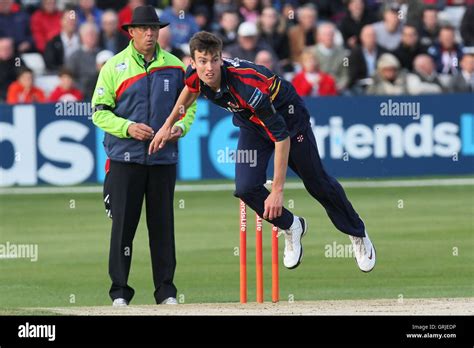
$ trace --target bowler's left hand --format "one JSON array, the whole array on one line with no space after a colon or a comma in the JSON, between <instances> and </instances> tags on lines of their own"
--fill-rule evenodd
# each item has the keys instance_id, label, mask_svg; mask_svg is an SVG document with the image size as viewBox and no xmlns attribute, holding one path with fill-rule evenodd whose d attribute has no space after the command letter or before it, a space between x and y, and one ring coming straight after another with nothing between
<instances>
[{"instance_id":1,"label":"bowler's left hand","mask_svg":"<svg viewBox=\"0 0 474 348\"><path fill-rule=\"evenodd\" d=\"M265 201L264 203L264 207L265 209L262 218L266 220L272 220L280 216L281 216L283 207L283 192L281 191L272 191Z\"/></svg>"}]
</instances>

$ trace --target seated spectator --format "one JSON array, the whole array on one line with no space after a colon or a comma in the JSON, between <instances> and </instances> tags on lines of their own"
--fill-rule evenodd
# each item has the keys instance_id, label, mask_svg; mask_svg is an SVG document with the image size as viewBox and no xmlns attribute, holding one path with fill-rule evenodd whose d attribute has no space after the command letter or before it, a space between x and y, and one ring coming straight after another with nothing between
<instances>
[{"instance_id":1,"label":"seated spectator","mask_svg":"<svg viewBox=\"0 0 474 348\"><path fill-rule=\"evenodd\" d=\"M203 5L198 5L193 11L194 17L197 25L198 25L200 31L204 30L205 31L211 31L212 29L212 25L211 21L210 12L207 6Z\"/></svg>"},{"instance_id":2,"label":"seated spectator","mask_svg":"<svg viewBox=\"0 0 474 348\"><path fill-rule=\"evenodd\" d=\"M225 12L233 12L238 13L238 7L233 0L215 0L214 3L213 7L213 11L214 15L213 18L221 18L222 14ZM240 23L240 19L239 17L239 21Z\"/></svg>"},{"instance_id":3,"label":"seated spectator","mask_svg":"<svg viewBox=\"0 0 474 348\"><path fill-rule=\"evenodd\" d=\"M31 30L36 48L40 53L44 52L47 42L60 33L61 29L61 21L62 13L56 8L56 0L42 0L40 9L36 10L31 17Z\"/></svg>"},{"instance_id":4,"label":"seated spectator","mask_svg":"<svg viewBox=\"0 0 474 348\"><path fill-rule=\"evenodd\" d=\"M79 26L87 22L91 23L95 23L99 28L101 24L101 18L103 13L104 12L95 6L95 0L79 0L79 5L76 11Z\"/></svg>"},{"instance_id":5,"label":"seated spectator","mask_svg":"<svg viewBox=\"0 0 474 348\"><path fill-rule=\"evenodd\" d=\"M58 86L54 89L49 98L49 102L55 103L58 102L77 102L83 100L83 95L79 89L75 88L74 83L72 72L64 68L62 68L59 74L60 81Z\"/></svg>"},{"instance_id":6,"label":"seated spectator","mask_svg":"<svg viewBox=\"0 0 474 348\"><path fill-rule=\"evenodd\" d=\"M463 44L467 47L472 46L474 46L474 2L469 6L468 6L464 14L461 22L460 31L461 36L463 40Z\"/></svg>"},{"instance_id":7,"label":"seated spectator","mask_svg":"<svg viewBox=\"0 0 474 348\"><path fill-rule=\"evenodd\" d=\"M340 30L344 40L345 46L351 49L355 48L360 42L359 37L361 30L365 25L373 23L377 21L376 17L366 10L364 0L349 0L347 6L347 13L342 21L340 26Z\"/></svg>"},{"instance_id":8,"label":"seated spectator","mask_svg":"<svg viewBox=\"0 0 474 348\"><path fill-rule=\"evenodd\" d=\"M454 75L451 81L450 88L451 91L457 93L474 93L474 52L470 52L465 54L461 60L460 64L461 70L455 75Z\"/></svg>"},{"instance_id":9,"label":"seated spectator","mask_svg":"<svg viewBox=\"0 0 474 348\"><path fill-rule=\"evenodd\" d=\"M31 52L34 48L33 39L31 35L28 14L20 10L13 12L12 9L13 0L0 0L0 37L9 37L13 38L16 52L20 53Z\"/></svg>"},{"instance_id":10,"label":"seated spectator","mask_svg":"<svg viewBox=\"0 0 474 348\"><path fill-rule=\"evenodd\" d=\"M400 64L397 58L393 55L389 53L385 53L379 57L377 64L377 71L373 79L373 84L368 87L367 94L372 95L403 95L409 93L407 77L406 72L400 69Z\"/></svg>"},{"instance_id":11,"label":"seated spectator","mask_svg":"<svg viewBox=\"0 0 474 348\"><path fill-rule=\"evenodd\" d=\"M12 38L4 37L6 38L0 38L0 102L5 102L7 94L7 90L11 83L15 81L19 68L25 64L19 59L14 56L14 42Z\"/></svg>"},{"instance_id":12,"label":"seated spectator","mask_svg":"<svg viewBox=\"0 0 474 348\"><path fill-rule=\"evenodd\" d=\"M299 96L332 96L337 95L337 90L335 81L332 76L319 70L319 64L317 58L310 49L305 49L300 59L302 67L302 70L294 76L292 83Z\"/></svg>"},{"instance_id":13,"label":"seated spectator","mask_svg":"<svg viewBox=\"0 0 474 348\"><path fill-rule=\"evenodd\" d=\"M342 91L347 87L349 78L348 68L348 64L344 62L347 56L346 50L342 47L336 46L334 42L335 30L335 26L331 23L327 22L322 24L318 27L317 38L317 43L313 49L319 63L319 67L321 71L330 75L335 78L338 91Z\"/></svg>"},{"instance_id":14,"label":"seated spectator","mask_svg":"<svg viewBox=\"0 0 474 348\"><path fill-rule=\"evenodd\" d=\"M402 28L402 39L400 44L394 52L393 52L400 62L402 67L412 72L413 66L413 62L416 56L427 52L427 48L420 43L418 39L417 27L407 24Z\"/></svg>"},{"instance_id":15,"label":"seated spectator","mask_svg":"<svg viewBox=\"0 0 474 348\"><path fill-rule=\"evenodd\" d=\"M334 23L339 24L344 16L344 5L343 0L314 0L310 1L302 1L305 2L310 2L315 3L318 9L319 18L323 21L330 21Z\"/></svg>"},{"instance_id":16,"label":"seated spectator","mask_svg":"<svg viewBox=\"0 0 474 348\"><path fill-rule=\"evenodd\" d=\"M419 54L414 60L413 64L414 88L411 89L411 94L429 94L442 93L445 89L441 82L435 69L435 65L432 59L429 55L425 54Z\"/></svg>"},{"instance_id":17,"label":"seated spectator","mask_svg":"<svg viewBox=\"0 0 474 348\"><path fill-rule=\"evenodd\" d=\"M257 54L255 58L255 64L264 66L265 67L271 71L274 72L275 67L274 66L274 62L273 58L272 53L266 50L262 50L257 53Z\"/></svg>"},{"instance_id":18,"label":"seated spectator","mask_svg":"<svg viewBox=\"0 0 474 348\"><path fill-rule=\"evenodd\" d=\"M128 0L128 4L120 10L118 14L119 20L119 28L120 28L125 24L130 23L132 22L132 18L133 10L137 7L146 5L146 1L144 0Z\"/></svg>"},{"instance_id":19,"label":"seated spectator","mask_svg":"<svg viewBox=\"0 0 474 348\"><path fill-rule=\"evenodd\" d=\"M317 11L313 4L307 4L297 9L297 18L298 24L290 28L288 34L289 39L291 60L294 62L298 62L305 47L316 45L317 33Z\"/></svg>"},{"instance_id":20,"label":"seated spectator","mask_svg":"<svg viewBox=\"0 0 474 348\"><path fill-rule=\"evenodd\" d=\"M362 93L364 89L367 85L366 81L373 76L376 70L376 62L382 54L387 52L386 50L376 44L376 34L373 25L365 25L360 33L361 46L358 46L351 51L349 58L349 80L348 87L353 89L353 92L358 94Z\"/></svg>"},{"instance_id":21,"label":"seated spectator","mask_svg":"<svg viewBox=\"0 0 474 348\"><path fill-rule=\"evenodd\" d=\"M227 51L232 57L236 57L253 62L255 61L255 58L258 52L264 49L270 51L276 60L276 55L273 51L271 47L267 44L263 42L259 41L258 35L258 31L257 27L255 23L248 22L244 22L239 26L238 33L238 43L230 46L227 49Z\"/></svg>"},{"instance_id":22,"label":"seated spectator","mask_svg":"<svg viewBox=\"0 0 474 348\"><path fill-rule=\"evenodd\" d=\"M112 10L108 10L103 13L101 23L101 29L99 42L99 46L103 49L111 51L115 54L121 51L127 47L129 42L128 38L118 27L118 17L116 13Z\"/></svg>"},{"instance_id":23,"label":"seated spectator","mask_svg":"<svg viewBox=\"0 0 474 348\"><path fill-rule=\"evenodd\" d=\"M75 79L78 83L78 87L84 95L84 100L88 101L92 96L96 81L97 76L96 71L96 56L99 51L98 44L98 29L96 25L92 23L84 23L79 30L82 46L78 51L74 52L66 64L66 66L73 74Z\"/></svg>"},{"instance_id":24,"label":"seated spectator","mask_svg":"<svg viewBox=\"0 0 474 348\"><path fill-rule=\"evenodd\" d=\"M383 14L383 21L378 22L373 24L376 34L377 44L382 47L389 51L395 50L399 45L401 41L402 23L401 25L398 12L400 7L395 3L390 3L392 4L386 5Z\"/></svg>"},{"instance_id":25,"label":"seated spectator","mask_svg":"<svg viewBox=\"0 0 474 348\"><path fill-rule=\"evenodd\" d=\"M261 6L260 1L256 0L242 0L238 2L240 3L239 7L239 12L241 17L244 22L251 22L256 24L260 16L261 10Z\"/></svg>"},{"instance_id":26,"label":"seated spectator","mask_svg":"<svg viewBox=\"0 0 474 348\"><path fill-rule=\"evenodd\" d=\"M423 11L421 27L419 28L420 38L420 43L428 47L434 44L438 37L440 28L438 22L438 11L436 7L427 6Z\"/></svg>"},{"instance_id":27,"label":"seated spectator","mask_svg":"<svg viewBox=\"0 0 474 348\"><path fill-rule=\"evenodd\" d=\"M161 48L169 52L174 55L181 60L185 55L185 53L179 48L173 47L171 44L171 34L169 26L165 26L167 27L160 28L158 39L158 43L160 47Z\"/></svg>"},{"instance_id":28,"label":"seated spectator","mask_svg":"<svg viewBox=\"0 0 474 348\"><path fill-rule=\"evenodd\" d=\"M16 81L12 82L8 89L7 94L7 104L23 104L40 103L47 102L43 91L39 88L35 87L33 82L34 80L33 71L26 67L20 68L20 70Z\"/></svg>"},{"instance_id":29,"label":"seated spectator","mask_svg":"<svg viewBox=\"0 0 474 348\"><path fill-rule=\"evenodd\" d=\"M279 66L284 68L285 71L292 71L293 69L290 59L290 55L288 37L286 33L286 26L285 21L280 18L278 12L272 7L267 7L263 9L258 25L260 34L260 39L271 47L276 54L279 60Z\"/></svg>"},{"instance_id":30,"label":"seated spectator","mask_svg":"<svg viewBox=\"0 0 474 348\"><path fill-rule=\"evenodd\" d=\"M432 56L435 62L438 73L447 74L451 75L456 74L458 70L458 66L463 54L462 51L461 46L455 42L455 31L453 27L449 26L443 26L440 30L437 42L428 49L428 54Z\"/></svg>"},{"instance_id":31,"label":"seated spectator","mask_svg":"<svg viewBox=\"0 0 474 348\"><path fill-rule=\"evenodd\" d=\"M161 21L170 23L170 29L172 36L172 45L179 48L183 45L187 45L192 36L200 30L195 20L193 15L189 12L190 2L189 0L171 0L172 5L164 10L160 18Z\"/></svg>"},{"instance_id":32,"label":"seated spectator","mask_svg":"<svg viewBox=\"0 0 474 348\"><path fill-rule=\"evenodd\" d=\"M44 55L45 64L48 70L54 72L59 70L67 60L71 57L73 53L80 49L80 39L77 30L77 20L74 12L66 10L62 15L61 24L61 32L46 44Z\"/></svg>"},{"instance_id":33,"label":"seated spectator","mask_svg":"<svg viewBox=\"0 0 474 348\"><path fill-rule=\"evenodd\" d=\"M239 24L239 17L237 13L238 12L226 11L221 14L219 21L219 28L217 31L213 32L222 40L224 49L233 44L237 43L237 31Z\"/></svg>"}]
</instances>

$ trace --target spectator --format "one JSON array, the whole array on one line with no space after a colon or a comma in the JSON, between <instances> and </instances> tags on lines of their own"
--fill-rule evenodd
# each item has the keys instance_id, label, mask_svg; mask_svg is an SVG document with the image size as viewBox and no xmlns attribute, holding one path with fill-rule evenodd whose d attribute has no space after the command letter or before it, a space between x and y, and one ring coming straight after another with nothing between
<instances>
[{"instance_id":1,"label":"spectator","mask_svg":"<svg viewBox=\"0 0 474 348\"><path fill-rule=\"evenodd\" d=\"M406 24L402 30L402 39L400 44L394 52L395 56L399 59L402 67L411 71L413 70L413 62L416 56L427 52L427 48L420 44L416 27L412 25Z\"/></svg>"},{"instance_id":2,"label":"spectator","mask_svg":"<svg viewBox=\"0 0 474 348\"><path fill-rule=\"evenodd\" d=\"M370 24L376 22L376 17L366 10L364 0L349 0L347 6L347 11L346 15L342 21L340 26L340 30L344 40L345 46L351 49L355 48L360 42L359 37L361 30L365 25Z\"/></svg>"},{"instance_id":3,"label":"spectator","mask_svg":"<svg viewBox=\"0 0 474 348\"><path fill-rule=\"evenodd\" d=\"M214 3L213 10L214 14L214 18L221 18L222 14L225 12L233 12L238 13L238 8L232 0L215 0Z\"/></svg>"},{"instance_id":4,"label":"spectator","mask_svg":"<svg viewBox=\"0 0 474 348\"><path fill-rule=\"evenodd\" d=\"M261 5L259 0L240 0L239 3L239 12L244 22L251 22L256 24L260 16L261 10Z\"/></svg>"},{"instance_id":5,"label":"spectator","mask_svg":"<svg viewBox=\"0 0 474 348\"><path fill-rule=\"evenodd\" d=\"M339 24L344 16L344 7L343 0L305 0L303 1L299 0L300 4L303 3L314 3L318 10L318 14L321 21L330 21Z\"/></svg>"},{"instance_id":6,"label":"spectator","mask_svg":"<svg viewBox=\"0 0 474 348\"><path fill-rule=\"evenodd\" d=\"M62 14L61 25L61 32L46 44L44 55L44 58L47 69L51 71L58 71L63 65L72 55L75 52L80 49L80 39L77 30L77 20L74 11L67 10Z\"/></svg>"},{"instance_id":7,"label":"spectator","mask_svg":"<svg viewBox=\"0 0 474 348\"><path fill-rule=\"evenodd\" d=\"M144 6L146 1L144 0L128 0L128 4L120 10L118 14L119 20L119 28L123 25L132 21L132 17L133 11L136 7L140 6Z\"/></svg>"},{"instance_id":8,"label":"spectator","mask_svg":"<svg viewBox=\"0 0 474 348\"><path fill-rule=\"evenodd\" d=\"M206 31L210 31L212 30L211 25L211 14L207 6L201 5L200 5L195 8L193 12L196 23L198 26L200 31L202 30Z\"/></svg>"},{"instance_id":9,"label":"spectator","mask_svg":"<svg viewBox=\"0 0 474 348\"><path fill-rule=\"evenodd\" d=\"M190 39L199 29L194 17L189 11L190 4L190 0L172 0L172 6L165 9L161 17L162 20L169 23L172 36L172 45L176 47L182 47L183 44L187 46Z\"/></svg>"},{"instance_id":10,"label":"spectator","mask_svg":"<svg viewBox=\"0 0 474 348\"><path fill-rule=\"evenodd\" d=\"M453 27L449 26L443 26L440 30L437 42L428 49L428 53L432 56L435 62L438 73L453 75L458 72L458 66L463 54L460 46L455 41L455 32Z\"/></svg>"},{"instance_id":11,"label":"spectator","mask_svg":"<svg viewBox=\"0 0 474 348\"><path fill-rule=\"evenodd\" d=\"M12 8L13 0L0 0L0 37L9 37L13 38L16 52L23 53L32 51L34 47L30 29L28 14L20 10L12 12Z\"/></svg>"},{"instance_id":12,"label":"spectator","mask_svg":"<svg viewBox=\"0 0 474 348\"><path fill-rule=\"evenodd\" d=\"M457 93L464 93L468 92L473 93L474 91L474 53L466 53L461 60L460 64L461 70L452 78L450 86L450 91Z\"/></svg>"},{"instance_id":13,"label":"spectator","mask_svg":"<svg viewBox=\"0 0 474 348\"><path fill-rule=\"evenodd\" d=\"M79 5L76 12L77 12L78 22L79 26L87 22L91 23L95 23L99 28L101 24L101 19L103 11L95 6L95 0L79 0Z\"/></svg>"},{"instance_id":14,"label":"spectator","mask_svg":"<svg viewBox=\"0 0 474 348\"><path fill-rule=\"evenodd\" d=\"M182 60L185 55L185 53L179 48L173 47L171 44L171 33L168 25L167 27L162 27L159 32L158 41L159 46L166 51L170 52L172 54L181 60Z\"/></svg>"},{"instance_id":15,"label":"spectator","mask_svg":"<svg viewBox=\"0 0 474 348\"><path fill-rule=\"evenodd\" d=\"M348 87L353 89L353 92L361 94L368 83L367 79L372 77L376 70L376 62L382 54L387 52L386 50L376 44L376 34L373 25L367 25L362 28L360 36L361 46L358 46L351 51L349 58L349 80Z\"/></svg>"},{"instance_id":16,"label":"spectator","mask_svg":"<svg viewBox=\"0 0 474 348\"><path fill-rule=\"evenodd\" d=\"M400 70L400 64L397 58L393 55L389 53L383 53L380 57L377 63L377 71L375 75L373 84L368 87L367 94L372 95L402 95L410 93L408 89L407 75L404 71Z\"/></svg>"},{"instance_id":17,"label":"spectator","mask_svg":"<svg viewBox=\"0 0 474 348\"><path fill-rule=\"evenodd\" d=\"M434 7L428 7L423 10L422 23L419 29L420 37L420 41L423 45L428 47L434 44L439 34L440 28L438 24L438 10Z\"/></svg>"},{"instance_id":18,"label":"spectator","mask_svg":"<svg viewBox=\"0 0 474 348\"><path fill-rule=\"evenodd\" d=\"M270 46L276 54L279 60L279 67L285 67L284 71L292 71L293 69L291 64L288 37L286 33L286 26L284 21L279 16L278 12L272 7L267 7L263 9L262 14L258 23L261 40Z\"/></svg>"},{"instance_id":19,"label":"spectator","mask_svg":"<svg viewBox=\"0 0 474 348\"><path fill-rule=\"evenodd\" d=\"M393 51L397 48L401 41L401 31L402 25L400 22L398 14L399 6L395 3L391 3L385 7L383 14L383 21L378 22L373 24L376 34L377 44L382 47L389 51Z\"/></svg>"},{"instance_id":20,"label":"spectator","mask_svg":"<svg viewBox=\"0 0 474 348\"><path fill-rule=\"evenodd\" d=\"M237 31L239 24L239 17L237 12L228 11L224 11L221 15L219 19L219 29L214 32L223 42L223 48L225 49L229 46L237 42Z\"/></svg>"},{"instance_id":21,"label":"spectator","mask_svg":"<svg viewBox=\"0 0 474 348\"><path fill-rule=\"evenodd\" d=\"M14 42L12 38L4 37L6 38L0 38L0 102L6 101L7 92L8 88L12 82L16 81L17 72L18 68L24 65L20 58L14 56Z\"/></svg>"},{"instance_id":22,"label":"spectator","mask_svg":"<svg viewBox=\"0 0 474 348\"><path fill-rule=\"evenodd\" d=\"M73 74L75 79L78 83L78 87L84 95L84 100L90 100L96 81L97 74L96 67L96 57L99 50L98 45L98 39L99 33L96 25L92 23L84 23L80 28L79 32L82 44L82 47L77 51L73 53L66 66Z\"/></svg>"},{"instance_id":23,"label":"spectator","mask_svg":"<svg viewBox=\"0 0 474 348\"><path fill-rule=\"evenodd\" d=\"M297 12L298 24L290 28L288 35L289 37L291 58L293 62L298 62L305 47L316 45L317 31L316 27L317 15L316 8L312 4L308 4L298 8Z\"/></svg>"},{"instance_id":24,"label":"spectator","mask_svg":"<svg viewBox=\"0 0 474 348\"><path fill-rule=\"evenodd\" d=\"M342 91L347 87L349 78L348 65L345 61L347 58L346 50L342 47L336 46L334 42L335 30L334 24L328 22L322 24L318 27L317 38L317 44L314 46L313 51L317 58L319 65L321 71L330 75L335 78L338 91Z\"/></svg>"},{"instance_id":25,"label":"spectator","mask_svg":"<svg viewBox=\"0 0 474 348\"><path fill-rule=\"evenodd\" d=\"M269 45L263 42L259 41L258 34L258 30L256 24L251 22L244 22L239 26L238 33L238 43L228 47L227 51L232 57L236 57L250 61L254 62L258 52L264 49L270 51L275 59L276 61L276 55L272 49Z\"/></svg>"},{"instance_id":26,"label":"spectator","mask_svg":"<svg viewBox=\"0 0 474 348\"><path fill-rule=\"evenodd\" d=\"M413 66L414 70L413 70L415 82L414 83L415 89L415 93L411 90L412 94L430 94L441 93L443 92L445 88L438 77L433 60L429 55L425 54L420 54L414 59Z\"/></svg>"},{"instance_id":27,"label":"spectator","mask_svg":"<svg viewBox=\"0 0 474 348\"><path fill-rule=\"evenodd\" d=\"M302 66L302 70L294 76L292 83L299 96L332 96L337 95L337 90L335 81L332 76L319 70L319 64L317 58L311 49L306 49L304 50L300 59Z\"/></svg>"},{"instance_id":28,"label":"spectator","mask_svg":"<svg viewBox=\"0 0 474 348\"><path fill-rule=\"evenodd\" d=\"M49 102L53 103L60 102L77 102L83 100L83 96L80 90L75 87L72 72L64 68L59 72L59 85L54 89L49 98Z\"/></svg>"},{"instance_id":29,"label":"spectator","mask_svg":"<svg viewBox=\"0 0 474 348\"><path fill-rule=\"evenodd\" d=\"M468 6L465 12L461 22L460 32L465 46L474 46L474 4Z\"/></svg>"},{"instance_id":30,"label":"spectator","mask_svg":"<svg viewBox=\"0 0 474 348\"><path fill-rule=\"evenodd\" d=\"M8 88L7 95L7 104L21 104L40 103L47 102L43 91L40 89L34 86L33 82L34 80L33 71L26 67L22 67L20 70L16 81L12 82Z\"/></svg>"},{"instance_id":31,"label":"spectator","mask_svg":"<svg viewBox=\"0 0 474 348\"><path fill-rule=\"evenodd\" d=\"M266 50L262 50L257 53L257 54L255 58L255 64L261 65L265 67L271 71L274 71L274 60L271 52L270 52Z\"/></svg>"},{"instance_id":32,"label":"spectator","mask_svg":"<svg viewBox=\"0 0 474 348\"><path fill-rule=\"evenodd\" d=\"M43 53L45 49L47 42L60 33L61 29L61 20L62 14L56 7L56 0L42 0L41 5L41 9L36 10L31 17L31 30L36 48L39 52Z\"/></svg>"},{"instance_id":33,"label":"spectator","mask_svg":"<svg viewBox=\"0 0 474 348\"><path fill-rule=\"evenodd\" d=\"M118 17L116 13L112 10L107 10L102 14L101 25L102 23L100 35L99 46L103 49L111 51L115 54L121 51L126 48L129 42L128 37L123 34L118 28Z\"/></svg>"}]
</instances>

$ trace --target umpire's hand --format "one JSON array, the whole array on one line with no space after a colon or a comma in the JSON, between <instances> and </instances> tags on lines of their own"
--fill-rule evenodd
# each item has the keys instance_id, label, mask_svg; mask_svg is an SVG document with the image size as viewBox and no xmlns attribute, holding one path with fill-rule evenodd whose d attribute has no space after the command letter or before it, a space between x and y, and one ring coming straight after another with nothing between
<instances>
[{"instance_id":1,"label":"umpire's hand","mask_svg":"<svg viewBox=\"0 0 474 348\"><path fill-rule=\"evenodd\" d=\"M154 135L154 132L152 128L147 125L143 123L132 123L128 128L128 134L133 138L137 140L143 141L152 139Z\"/></svg>"}]
</instances>

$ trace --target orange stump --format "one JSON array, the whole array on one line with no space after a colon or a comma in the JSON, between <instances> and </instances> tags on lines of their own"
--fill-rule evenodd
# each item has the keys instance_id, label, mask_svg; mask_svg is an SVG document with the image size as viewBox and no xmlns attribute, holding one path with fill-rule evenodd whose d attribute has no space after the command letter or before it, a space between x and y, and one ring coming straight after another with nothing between
<instances>
[{"instance_id":1,"label":"orange stump","mask_svg":"<svg viewBox=\"0 0 474 348\"><path fill-rule=\"evenodd\" d=\"M279 283L278 248L278 238L277 240L278 232L278 227L272 225L272 243L271 241L272 249L272 302L277 303L279 300Z\"/></svg>"},{"instance_id":2,"label":"orange stump","mask_svg":"<svg viewBox=\"0 0 474 348\"><path fill-rule=\"evenodd\" d=\"M262 218L256 213L256 298L258 303L263 303L264 299L263 292L263 262L262 257L263 259L262 240Z\"/></svg>"}]
</instances>

